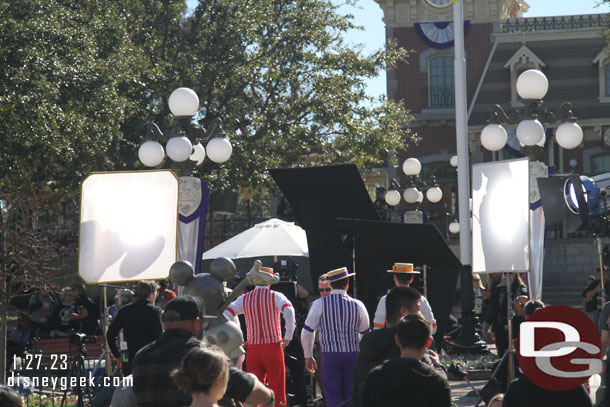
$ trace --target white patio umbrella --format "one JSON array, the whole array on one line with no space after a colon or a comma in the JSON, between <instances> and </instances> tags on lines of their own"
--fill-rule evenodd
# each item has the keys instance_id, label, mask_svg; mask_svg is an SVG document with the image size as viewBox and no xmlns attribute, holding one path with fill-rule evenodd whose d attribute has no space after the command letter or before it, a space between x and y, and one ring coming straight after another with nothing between
<instances>
[{"instance_id":1,"label":"white patio umbrella","mask_svg":"<svg viewBox=\"0 0 610 407\"><path fill-rule=\"evenodd\" d=\"M202 260L226 257L233 259L258 257L269 256L303 256L308 257L308 248L305 230L291 222L287 222L274 218L258 224L253 227L229 239L217 246L203 253Z\"/></svg>"}]
</instances>

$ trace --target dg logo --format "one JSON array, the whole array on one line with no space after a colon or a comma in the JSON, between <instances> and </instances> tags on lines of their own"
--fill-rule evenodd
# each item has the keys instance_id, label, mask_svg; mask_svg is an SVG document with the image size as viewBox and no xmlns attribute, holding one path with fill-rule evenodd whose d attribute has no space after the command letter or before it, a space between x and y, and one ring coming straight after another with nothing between
<instances>
[{"instance_id":1,"label":"dg logo","mask_svg":"<svg viewBox=\"0 0 610 407\"><path fill-rule=\"evenodd\" d=\"M594 374L600 373L602 369L601 354L601 341L600 336L592 320L583 313L574 308L563 306L551 306L537 311L526 321L521 323L515 347L519 366L528 379L538 386L547 390L556 391L563 391L572 389L584 383Z\"/></svg>"}]
</instances>

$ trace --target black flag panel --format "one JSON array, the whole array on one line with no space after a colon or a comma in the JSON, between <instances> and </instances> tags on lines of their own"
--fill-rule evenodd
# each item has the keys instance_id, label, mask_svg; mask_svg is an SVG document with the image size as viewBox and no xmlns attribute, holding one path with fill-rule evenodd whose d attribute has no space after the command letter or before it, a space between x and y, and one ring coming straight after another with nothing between
<instances>
[{"instance_id":1,"label":"black flag panel","mask_svg":"<svg viewBox=\"0 0 610 407\"><path fill-rule=\"evenodd\" d=\"M451 251L434 225L418 225L381 222L356 166L351 164L325 167L281 169L271 169L270 173L293 208L297 221L307 234L312 278L315 285L318 276L335 268L346 266L353 272L353 248L355 243L357 297L363 301L372 317L379 297L393 285L391 274L386 272L396 262L407 262L429 266L427 285L428 289L428 298L438 323L436 340L439 345L446 328L461 264Z\"/></svg>"}]
</instances>

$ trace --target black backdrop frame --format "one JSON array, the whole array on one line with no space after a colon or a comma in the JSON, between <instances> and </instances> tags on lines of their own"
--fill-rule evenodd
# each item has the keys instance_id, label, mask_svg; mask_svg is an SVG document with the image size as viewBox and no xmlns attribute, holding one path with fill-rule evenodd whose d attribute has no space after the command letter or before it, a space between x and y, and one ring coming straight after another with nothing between
<instances>
[{"instance_id":1,"label":"black backdrop frame","mask_svg":"<svg viewBox=\"0 0 610 407\"><path fill-rule=\"evenodd\" d=\"M357 297L364 303L372 319L377 304L378 298L393 286L392 274L385 272L396 262L406 262L428 266L427 280L428 298L438 324L435 340L439 346L447 326L461 264L434 225L406 224L382 222L369 196L356 165L351 164L321 167L269 169L270 173L293 208L297 221L307 234L312 279L315 284L320 275L336 268L345 266L353 273L355 262Z\"/></svg>"}]
</instances>

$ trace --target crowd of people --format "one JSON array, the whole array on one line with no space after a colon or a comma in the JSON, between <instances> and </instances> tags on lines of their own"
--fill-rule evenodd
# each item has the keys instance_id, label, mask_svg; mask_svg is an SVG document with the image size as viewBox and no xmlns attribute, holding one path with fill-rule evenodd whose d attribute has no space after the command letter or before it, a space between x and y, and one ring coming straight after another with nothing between
<instances>
[{"instance_id":1,"label":"crowd of people","mask_svg":"<svg viewBox=\"0 0 610 407\"><path fill-rule=\"evenodd\" d=\"M75 284L70 287L65 287L57 294L50 291L45 286L30 296L28 303L28 312L22 312L18 314L16 327L10 332L7 342L7 360L13 360L13 356L23 354L34 338L45 338L68 337L71 332L82 333L86 335L95 335L101 332L99 325L100 310L87 295L86 285L82 284Z\"/></svg>"},{"instance_id":2,"label":"crowd of people","mask_svg":"<svg viewBox=\"0 0 610 407\"><path fill-rule=\"evenodd\" d=\"M102 315L100 308L87 294L86 284L74 284L71 286L62 288L59 292L52 292L45 284L29 296L27 311L18 312L16 325L9 334L7 340L7 360L12 360L15 355L20 356L31 346L34 339L62 338L74 333L89 335L102 335L101 321ZM131 289L121 289L114 298L114 303L108 308L109 322L116 318L119 308L125 305L136 301L137 297ZM150 289L154 291L154 303L162 309L167 302L176 297L176 293L167 287L167 280L157 283L150 282ZM119 352L111 348L114 354L118 356ZM125 355L126 368L128 369L127 356Z\"/></svg>"},{"instance_id":3,"label":"crowd of people","mask_svg":"<svg viewBox=\"0 0 610 407\"><path fill-rule=\"evenodd\" d=\"M239 315L245 320L246 360L229 360L224 352L204 339L212 316L206 315L204 301L201 297L185 295L179 297L164 283L141 281L131 290L120 290L109 312L111 319L106 336L109 348L123 375L133 377L133 385L115 389L111 403L113 407L231 406L240 403L269 406L296 405L287 399L286 384L287 347L300 348L303 368L318 378L326 406L452 406L451 392L447 379L447 372L438 355L431 347L437 324L428 300L411 286L418 271L409 263L395 263L389 272L393 275L394 287L380 298L372 325L365 305L348 294L351 273L344 267L324 273L318 280L319 298L311 303L299 333L293 303L282 293L271 289L269 285L258 285L240 296L227 307L224 314L228 320L239 323ZM22 314L11 336L17 343L33 336L61 337L76 329L87 334L99 334L97 306L87 297L85 286L74 285L63 289L57 298L44 289L30 297L31 318ZM478 275L473 274L474 311L482 321L481 330L495 340L500 358L508 346L507 324L509 319L513 320L515 336L520 322L544 305L538 301L527 301L527 288L517 273L508 273L505 277L492 275L485 286ZM580 387L562 396L539 388L521 375L496 399L505 406L532 405L531 399L556 399L555 406L567 405L565 400L575 400L583 406L591 405L586 392ZM610 338L610 331L607 324L601 327L606 334L606 348ZM507 300L515 308L514 316L507 313ZM274 269L262 267L261 271L273 274ZM610 307L605 316L610 323Z\"/></svg>"}]
</instances>

